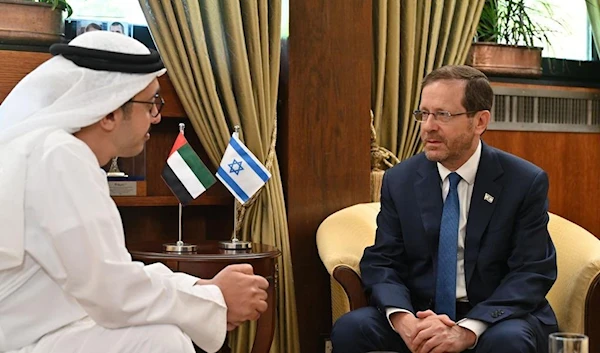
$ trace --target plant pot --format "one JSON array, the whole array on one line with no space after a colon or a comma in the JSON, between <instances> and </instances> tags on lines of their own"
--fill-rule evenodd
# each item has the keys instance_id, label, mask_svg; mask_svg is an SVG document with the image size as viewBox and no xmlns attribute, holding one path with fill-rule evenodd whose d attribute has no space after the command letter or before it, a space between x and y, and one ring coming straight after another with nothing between
<instances>
[{"instance_id":1,"label":"plant pot","mask_svg":"<svg viewBox=\"0 0 600 353\"><path fill-rule=\"evenodd\" d=\"M487 75L494 76L540 77L542 73L541 62L541 56L542 48L534 47L516 46L493 43L481 42L472 43L466 62L466 64L478 69Z\"/></svg>"},{"instance_id":2,"label":"plant pot","mask_svg":"<svg viewBox=\"0 0 600 353\"><path fill-rule=\"evenodd\" d=\"M0 0L0 44L39 45L49 45L61 41L63 37L64 25L63 11L59 10L53 10L50 4L19 0Z\"/></svg>"}]
</instances>

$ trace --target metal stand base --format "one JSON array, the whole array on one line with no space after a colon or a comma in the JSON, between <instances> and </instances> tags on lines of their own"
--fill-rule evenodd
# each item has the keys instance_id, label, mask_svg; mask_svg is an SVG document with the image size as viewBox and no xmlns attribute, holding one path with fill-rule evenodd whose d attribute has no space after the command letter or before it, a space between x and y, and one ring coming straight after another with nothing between
<instances>
[{"instance_id":1,"label":"metal stand base","mask_svg":"<svg viewBox=\"0 0 600 353\"><path fill-rule=\"evenodd\" d=\"M122 172L107 172L107 177L114 177L125 178L129 176L126 173Z\"/></svg>"},{"instance_id":2,"label":"metal stand base","mask_svg":"<svg viewBox=\"0 0 600 353\"><path fill-rule=\"evenodd\" d=\"M236 240L238 239L233 239L229 241L220 241L219 243L219 247L224 249L233 250L245 250L250 249L252 248L252 244L251 242Z\"/></svg>"},{"instance_id":3,"label":"metal stand base","mask_svg":"<svg viewBox=\"0 0 600 353\"><path fill-rule=\"evenodd\" d=\"M163 244L163 248L165 252L180 253L191 253L196 251L197 249L197 245L186 243L180 242L176 242L178 243L165 243Z\"/></svg>"}]
</instances>

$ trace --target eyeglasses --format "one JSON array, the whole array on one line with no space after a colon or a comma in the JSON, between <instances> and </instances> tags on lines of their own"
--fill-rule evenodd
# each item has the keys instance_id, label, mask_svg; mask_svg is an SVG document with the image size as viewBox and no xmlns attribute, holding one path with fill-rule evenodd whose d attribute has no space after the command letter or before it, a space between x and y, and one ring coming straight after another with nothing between
<instances>
[{"instance_id":1,"label":"eyeglasses","mask_svg":"<svg viewBox=\"0 0 600 353\"><path fill-rule=\"evenodd\" d=\"M414 118L417 122L424 123L430 115L434 115L434 120L445 123L449 122L453 117L468 114L473 114L479 111L470 111L458 113L451 113L447 111L430 112L422 110L415 110L413 113Z\"/></svg>"},{"instance_id":2,"label":"eyeglasses","mask_svg":"<svg viewBox=\"0 0 600 353\"><path fill-rule=\"evenodd\" d=\"M131 100L125 103L125 104L132 103L137 103L150 104L152 105L149 111L152 117L157 117L160 113L165 103L163 98L158 93L154 95L154 101L141 101Z\"/></svg>"}]
</instances>

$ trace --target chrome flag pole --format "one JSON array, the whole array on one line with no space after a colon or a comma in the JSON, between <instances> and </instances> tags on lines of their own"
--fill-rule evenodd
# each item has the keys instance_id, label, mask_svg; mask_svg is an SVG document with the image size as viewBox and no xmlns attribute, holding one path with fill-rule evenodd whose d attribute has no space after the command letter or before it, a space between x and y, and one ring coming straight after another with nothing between
<instances>
[{"instance_id":1,"label":"chrome flag pole","mask_svg":"<svg viewBox=\"0 0 600 353\"><path fill-rule=\"evenodd\" d=\"M237 237L237 231L238 215L237 208L243 206L239 202L235 196L232 202L234 202L233 209L233 229L232 236L231 240L227 241L220 241L219 244L220 248L231 250L246 250L252 248L252 243L247 241L239 240ZM239 125L234 126L234 135L237 139L239 137L239 133L241 129ZM243 169L240 164L238 171Z\"/></svg>"},{"instance_id":2,"label":"chrome flag pole","mask_svg":"<svg viewBox=\"0 0 600 353\"><path fill-rule=\"evenodd\" d=\"M183 207L180 201L178 205L179 212L178 215L178 241L175 243L164 243L163 246L164 251L174 253L194 253L197 249L197 245L193 244L185 243L182 240L182 211ZM184 134L185 124L180 122L179 129L181 134Z\"/></svg>"}]
</instances>

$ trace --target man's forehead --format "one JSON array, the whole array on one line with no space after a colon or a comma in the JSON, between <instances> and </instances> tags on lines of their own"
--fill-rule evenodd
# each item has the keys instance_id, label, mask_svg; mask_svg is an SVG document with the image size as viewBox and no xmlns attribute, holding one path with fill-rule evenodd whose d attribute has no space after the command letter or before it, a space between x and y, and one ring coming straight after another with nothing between
<instances>
[{"instance_id":1,"label":"man's forehead","mask_svg":"<svg viewBox=\"0 0 600 353\"><path fill-rule=\"evenodd\" d=\"M154 79L152 82L141 91L136 94L133 98L142 97L149 98L159 93L160 93L160 85L158 79Z\"/></svg>"},{"instance_id":2,"label":"man's forehead","mask_svg":"<svg viewBox=\"0 0 600 353\"><path fill-rule=\"evenodd\" d=\"M430 82L426 87L425 85L424 89L428 87L436 85L437 86L441 86L439 85L445 86L464 87L466 87L467 80L455 79L440 79Z\"/></svg>"},{"instance_id":3,"label":"man's forehead","mask_svg":"<svg viewBox=\"0 0 600 353\"><path fill-rule=\"evenodd\" d=\"M457 104L462 105L462 100L465 94L464 90L466 86L466 81L453 79L446 79L442 80L437 80L430 83L422 89L420 106L423 107L423 103L428 104L432 103L448 105L453 104ZM438 108L442 108L440 107L428 107L429 109Z\"/></svg>"}]
</instances>

